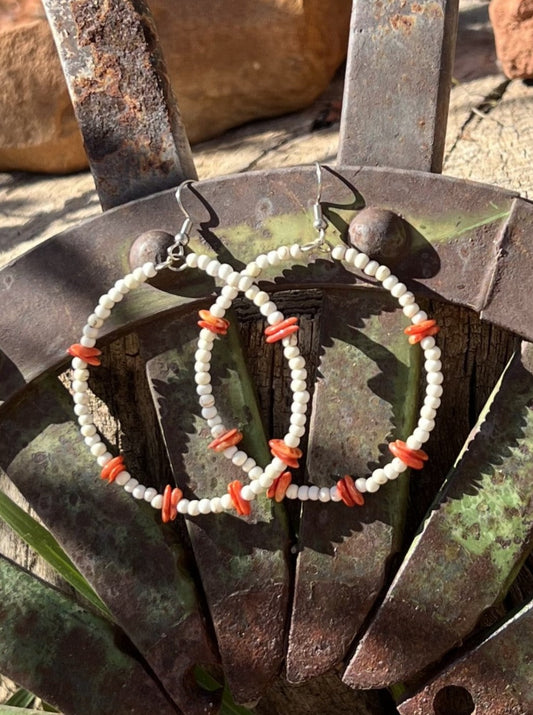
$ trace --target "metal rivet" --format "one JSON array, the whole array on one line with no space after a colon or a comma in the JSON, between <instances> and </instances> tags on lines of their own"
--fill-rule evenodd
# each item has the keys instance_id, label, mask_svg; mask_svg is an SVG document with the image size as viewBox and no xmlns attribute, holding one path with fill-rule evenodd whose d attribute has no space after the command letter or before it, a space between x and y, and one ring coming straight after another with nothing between
<instances>
[{"instance_id":1,"label":"metal rivet","mask_svg":"<svg viewBox=\"0 0 533 715\"><path fill-rule=\"evenodd\" d=\"M404 220L398 215L391 211L375 207L369 207L360 211L350 223L348 231L350 243L373 259L390 266L402 260L410 251L411 239Z\"/></svg>"}]
</instances>

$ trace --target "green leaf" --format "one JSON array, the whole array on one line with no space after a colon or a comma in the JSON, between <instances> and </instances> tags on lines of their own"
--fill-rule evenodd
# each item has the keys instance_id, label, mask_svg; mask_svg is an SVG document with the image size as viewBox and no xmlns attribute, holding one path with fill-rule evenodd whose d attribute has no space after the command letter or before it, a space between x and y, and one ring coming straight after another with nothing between
<instances>
[{"instance_id":1,"label":"green leaf","mask_svg":"<svg viewBox=\"0 0 533 715\"><path fill-rule=\"evenodd\" d=\"M251 711L235 703L226 685L224 685L224 689L222 699L219 715L253 715ZM194 669L195 678L199 686L208 691L220 690L223 687L221 683L202 667L199 666Z\"/></svg>"},{"instance_id":2,"label":"green leaf","mask_svg":"<svg viewBox=\"0 0 533 715\"><path fill-rule=\"evenodd\" d=\"M27 690L23 688L19 688L15 693L9 697L5 704L15 707L22 708L28 708L34 704L35 699L35 695Z\"/></svg>"},{"instance_id":3,"label":"green leaf","mask_svg":"<svg viewBox=\"0 0 533 715\"><path fill-rule=\"evenodd\" d=\"M0 715L42 715L43 711L39 710L29 709L4 705L0 705Z\"/></svg>"},{"instance_id":4,"label":"green leaf","mask_svg":"<svg viewBox=\"0 0 533 715\"><path fill-rule=\"evenodd\" d=\"M32 548L46 561L79 593L109 620L114 620L108 608L98 596L51 534L32 517L18 506L4 493L0 492L0 517Z\"/></svg>"}]
</instances>

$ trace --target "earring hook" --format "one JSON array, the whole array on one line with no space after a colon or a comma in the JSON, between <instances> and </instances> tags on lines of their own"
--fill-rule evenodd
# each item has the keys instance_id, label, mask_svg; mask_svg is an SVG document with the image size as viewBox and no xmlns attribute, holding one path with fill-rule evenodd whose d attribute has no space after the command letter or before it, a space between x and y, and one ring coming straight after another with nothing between
<instances>
[{"instance_id":1,"label":"earring hook","mask_svg":"<svg viewBox=\"0 0 533 715\"><path fill-rule=\"evenodd\" d=\"M186 179L178 187L175 193L176 200L180 209L185 216L181 228L174 237L174 241L167 249L167 259L162 263L156 265L156 270L161 270L165 268L175 271L181 271L187 268L187 264L183 261L185 253L184 248L188 244L190 236L190 232L193 225L193 221L188 212L183 205L181 195L183 188L195 182L191 179Z\"/></svg>"},{"instance_id":2,"label":"earring hook","mask_svg":"<svg viewBox=\"0 0 533 715\"><path fill-rule=\"evenodd\" d=\"M182 202L181 195L183 188L187 185L194 183L194 179L186 179L179 185L176 191L175 196L179 207L187 219L188 219L192 222L190 215L184 207Z\"/></svg>"}]
</instances>

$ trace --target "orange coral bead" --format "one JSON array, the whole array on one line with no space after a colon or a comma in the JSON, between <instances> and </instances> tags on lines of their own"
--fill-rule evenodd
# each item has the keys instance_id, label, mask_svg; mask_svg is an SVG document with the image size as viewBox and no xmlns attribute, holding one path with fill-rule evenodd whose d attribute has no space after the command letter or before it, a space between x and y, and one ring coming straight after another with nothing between
<instances>
[{"instance_id":1,"label":"orange coral bead","mask_svg":"<svg viewBox=\"0 0 533 715\"><path fill-rule=\"evenodd\" d=\"M275 479L271 486L268 490L266 494L268 498L274 498L276 502L281 502L285 496L287 490L292 480L292 474L288 471L284 471L279 477Z\"/></svg>"},{"instance_id":2,"label":"orange coral bead","mask_svg":"<svg viewBox=\"0 0 533 715\"><path fill-rule=\"evenodd\" d=\"M296 324L299 318L294 317L290 317L274 325L268 326L263 333L265 334L267 343L274 343L298 331L300 327Z\"/></svg>"},{"instance_id":3,"label":"orange coral bead","mask_svg":"<svg viewBox=\"0 0 533 715\"><path fill-rule=\"evenodd\" d=\"M178 488L173 488L167 484L163 493L162 518L163 523L167 523L176 519L177 515L177 506L183 495L182 491Z\"/></svg>"},{"instance_id":4,"label":"orange coral bead","mask_svg":"<svg viewBox=\"0 0 533 715\"><path fill-rule=\"evenodd\" d=\"M419 343L423 338L436 335L440 330L439 326L435 326L428 329L424 332L413 335L409 335L408 342L412 345Z\"/></svg>"},{"instance_id":5,"label":"orange coral bead","mask_svg":"<svg viewBox=\"0 0 533 715\"><path fill-rule=\"evenodd\" d=\"M409 336L409 344L415 344L419 342L424 338L435 335L441 330L434 319L429 319L413 325L408 326L404 329L404 333Z\"/></svg>"},{"instance_id":6,"label":"orange coral bead","mask_svg":"<svg viewBox=\"0 0 533 715\"><path fill-rule=\"evenodd\" d=\"M208 449L212 449L217 452L223 452L227 448L235 445L243 439L243 434L236 428L227 431L215 439L208 445Z\"/></svg>"},{"instance_id":7,"label":"orange coral bead","mask_svg":"<svg viewBox=\"0 0 533 715\"><path fill-rule=\"evenodd\" d=\"M422 450L414 450L407 447L406 443L400 440L397 440L389 444L389 449L394 456L399 458L408 466L414 469L422 469L424 465L424 462L428 460L428 455Z\"/></svg>"},{"instance_id":8,"label":"orange coral bead","mask_svg":"<svg viewBox=\"0 0 533 715\"><path fill-rule=\"evenodd\" d=\"M343 478L337 481L337 489L342 500L349 508L355 506L355 503L351 497L349 493L346 485Z\"/></svg>"},{"instance_id":9,"label":"orange coral bead","mask_svg":"<svg viewBox=\"0 0 533 715\"><path fill-rule=\"evenodd\" d=\"M101 363L99 359L101 352L97 347L87 347L77 343L70 345L66 352L71 356L79 358L88 364L95 366L99 366Z\"/></svg>"},{"instance_id":10,"label":"orange coral bead","mask_svg":"<svg viewBox=\"0 0 533 715\"><path fill-rule=\"evenodd\" d=\"M110 460L102 469L101 472L101 479L110 481L110 483L114 481L120 472L125 470L124 457L120 455Z\"/></svg>"},{"instance_id":11,"label":"orange coral bead","mask_svg":"<svg viewBox=\"0 0 533 715\"><path fill-rule=\"evenodd\" d=\"M227 489L236 510L239 515L249 515L251 512L250 502L244 499L241 495L242 484L239 480L235 480L230 482Z\"/></svg>"},{"instance_id":12,"label":"orange coral bead","mask_svg":"<svg viewBox=\"0 0 533 715\"><path fill-rule=\"evenodd\" d=\"M197 322L200 327L205 328L217 334L225 335L230 324L226 319L220 318L212 315L210 311L200 309L199 314L201 320Z\"/></svg>"},{"instance_id":13,"label":"orange coral bead","mask_svg":"<svg viewBox=\"0 0 533 715\"><path fill-rule=\"evenodd\" d=\"M363 506L365 502L363 496L360 491L356 487L353 478L349 475L345 475L343 480L349 494L355 505Z\"/></svg>"},{"instance_id":14,"label":"orange coral bead","mask_svg":"<svg viewBox=\"0 0 533 715\"><path fill-rule=\"evenodd\" d=\"M270 450L272 454L280 459L289 467L296 468L299 466L298 460L303 454L299 448L286 445L284 441L280 439L270 439L269 444Z\"/></svg>"}]
</instances>

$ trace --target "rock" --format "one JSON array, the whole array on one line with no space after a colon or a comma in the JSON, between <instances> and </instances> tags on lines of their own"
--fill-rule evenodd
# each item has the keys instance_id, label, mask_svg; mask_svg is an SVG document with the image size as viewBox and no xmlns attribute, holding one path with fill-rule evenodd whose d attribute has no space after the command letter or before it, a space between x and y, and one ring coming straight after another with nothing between
<instances>
[{"instance_id":1,"label":"rock","mask_svg":"<svg viewBox=\"0 0 533 715\"><path fill-rule=\"evenodd\" d=\"M346 54L351 0L226 0L152 0L149 4L154 15L171 81L190 140L194 143L216 136L227 129L257 118L270 117L298 110L310 104L326 87ZM54 173L76 171L88 165L51 35L39 0L23 0L17 3L0 0L0 112L4 119L0 127L0 170L24 170Z\"/></svg>"},{"instance_id":2,"label":"rock","mask_svg":"<svg viewBox=\"0 0 533 715\"><path fill-rule=\"evenodd\" d=\"M509 78L533 78L533 0L492 0L489 6L489 12L494 31L497 55L501 63L503 71Z\"/></svg>"}]
</instances>

